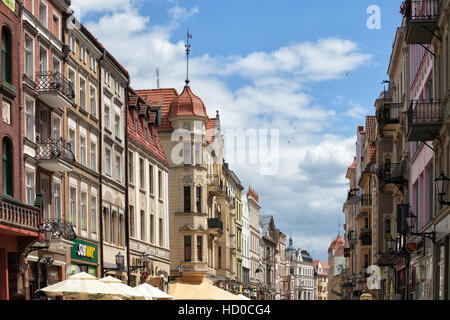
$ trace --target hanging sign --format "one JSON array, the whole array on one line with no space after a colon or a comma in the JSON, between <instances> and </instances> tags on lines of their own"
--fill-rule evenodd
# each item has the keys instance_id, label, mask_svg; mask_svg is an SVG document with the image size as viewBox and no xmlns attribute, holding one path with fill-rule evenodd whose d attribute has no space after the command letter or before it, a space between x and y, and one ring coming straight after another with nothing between
<instances>
[{"instance_id":1,"label":"hanging sign","mask_svg":"<svg viewBox=\"0 0 450 320\"><path fill-rule=\"evenodd\" d=\"M410 243L407 243L405 248L408 253L412 253L416 251L417 249L417 243L413 242L408 242Z\"/></svg>"},{"instance_id":2,"label":"hanging sign","mask_svg":"<svg viewBox=\"0 0 450 320\"><path fill-rule=\"evenodd\" d=\"M15 0L2 0L8 8L14 12L15 12Z\"/></svg>"},{"instance_id":3,"label":"hanging sign","mask_svg":"<svg viewBox=\"0 0 450 320\"><path fill-rule=\"evenodd\" d=\"M144 271L144 272L141 273L142 278L145 280L149 277L149 273Z\"/></svg>"}]
</instances>

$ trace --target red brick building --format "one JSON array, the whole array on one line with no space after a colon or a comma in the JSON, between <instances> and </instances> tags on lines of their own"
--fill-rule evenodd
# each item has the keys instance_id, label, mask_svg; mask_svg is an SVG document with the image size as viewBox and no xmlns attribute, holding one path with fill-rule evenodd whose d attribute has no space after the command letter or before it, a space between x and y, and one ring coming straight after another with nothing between
<instances>
[{"instance_id":1,"label":"red brick building","mask_svg":"<svg viewBox=\"0 0 450 320\"><path fill-rule=\"evenodd\" d=\"M2 160L0 166L2 181L0 189L0 300L10 299L15 293L22 293L26 294L25 289L27 280L23 268L23 259L30 246L39 239L39 226L41 222L40 210L33 206L24 204L24 196L21 183L23 174L22 149L22 121L20 112L21 86L20 53L20 43L21 9L19 3L4 1L0 1L0 15L2 46L0 94L0 105L2 117L0 124L0 138L2 142Z\"/></svg>"}]
</instances>

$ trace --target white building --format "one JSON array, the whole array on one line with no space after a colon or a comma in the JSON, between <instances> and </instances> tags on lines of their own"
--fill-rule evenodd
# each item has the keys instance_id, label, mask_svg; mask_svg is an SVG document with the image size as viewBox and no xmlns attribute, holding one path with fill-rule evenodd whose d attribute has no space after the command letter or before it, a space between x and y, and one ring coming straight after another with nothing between
<instances>
[{"instance_id":1,"label":"white building","mask_svg":"<svg viewBox=\"0 0 450 320\"><path fill-rule=\"evenodd\" d=\"M242 198L242 278L243 286L244 290L249 289L250 281L250 253L249 249L250 237L250 218L248 206L247 198L243 193Z\"/></svg>"}]
</instances>

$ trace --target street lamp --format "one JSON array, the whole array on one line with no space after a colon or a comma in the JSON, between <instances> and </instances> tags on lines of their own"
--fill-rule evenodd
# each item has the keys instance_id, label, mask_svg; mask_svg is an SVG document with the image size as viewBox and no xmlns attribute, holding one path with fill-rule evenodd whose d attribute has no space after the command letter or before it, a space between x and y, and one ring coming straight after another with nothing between
<instances>
[{"instance_id":1,"label":"street lamp","mask_svg":"<svg viewBox=\"0 0 450 320\"><path fill-rule=\"evenodd\" d=\"M445 176L443 172L441 172L441 175L437 178L434 180L437 188L438 193L439 201L441 205L446 205L446 206L450 205L450 202L447 202L443 200L443 198L447 193L450 179L449 178Z\"/></svg>"},{"instance_id":2,"label":"street lamp","mask_svg":"<svg viewBox=\"0 0 450 320\"><path fill-rule=\"evenodd\" d=\"M147 268L148 262L148 255L145 251L141 256L142 265L134 266L130 266L131 271L133 271L137 269L143 269Z\"/></svg>"},{"instance_id":3,"label":"street lamp","mask_svg":"<svg viewBox=\"0 0 450 320\"><path fill-rule=\"evenodd\" d=\"M386 244L387 242L387 246L389 250L389 251L393 251L396 245L396 240L395 240L391 238L389 238L388 240L387 238Z\"/></svg>"},{"instance_id":4,"label":"street lamp","mask_svg":"<svg viewBox=\"0 0 450 320\"><path fill-rule=\"evenodd\" d=\"M168 278L168 282L176 280L176 278L183 277L184 266L181 263L178 268L179 275L169 276Z\"/></svg>"},{"instance_id":5,"label":"street lamp","mask_svg":"<svg viewBox=\"0 0 450 320\"><path fill-rule=\"evenodd\" d=\"M406 217L406 221L408 225L409 235L415 236L419 236L428 238L432 240L432 241L434 245L435 241L436 236L434 231L430 232L425 232L421 233L413 232L417 222L417 216L415 216L411 211ZM448 186L448 182L446 183L442 182L441 185L447 184L447 188ZM440 175L443 176L443 174Z\"/></svg>"}]
</instances>

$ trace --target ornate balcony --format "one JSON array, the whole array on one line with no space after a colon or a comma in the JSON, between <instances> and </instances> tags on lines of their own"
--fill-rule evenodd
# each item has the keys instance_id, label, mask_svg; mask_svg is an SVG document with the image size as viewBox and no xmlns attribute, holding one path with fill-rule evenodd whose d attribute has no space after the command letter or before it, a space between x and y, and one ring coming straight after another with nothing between
<instances>
[{"instance_id":1,"label":"ornate balcony","mask_svg":"<svg viewBox=\"0 0 450 320\"><path fill-rule=\"evenodd\" d=\"M377 113L377 119L379 123L380 129L382 129L385 125L392 124L398 124L400 119L400 116L402 108L402 104L400 103L384 103L381 110Z\"/></svg>"},{"instance_id":2,"label":"ornate balcony","mask_svg":"<svg viewBox=\"0 0 450 320\"><path fill-rule=\"evenodd\" d=\"M222 234L223 232L223 222L218 218L208 218L207 224L208 222L208 232L211 234L215 235Z\"/></svg>"},{"instance_id":3,"label":"ornate balcony","mask_svg":"<svg viewBox=\"0 0 450 320\"><path fill-rule=\"evenodd\" d=\"M371 228L362 228L360 231L360 235L359 239L361 240L361 245L364 246L370 246L372 243L372 232Z\"/></svg>"},{"instance_id":4,"label":"ornate balcony","mask_svg":"<svg viewBox=\"0 0 450 320\"><path fill-rule=\"evenodd\" d=\"M63 240L61 239L72 241L76 239L77 237L72 225L68 222L62 219L46 219L48 218L44 219L44 225L49 227L51 231L51 240Z\"/></svg>"},{"instance_id":5,"label":"ornate balcony","mask_svg":"<svg viewBox=\"0 0 450 320\"><path fill-rule=\"evenodd\" d=\"M398 163L394 163L386 162L380 169L379 173L380 181L381 185L391 184L395 184L400 188L407 184L408 168L406 162Z\"/></svg>"},{"instance_id":6,"label":"ornate balcony","mask_svg":"<svg viewBox=\"0 0 450 320\"><path fill-rule=\"evenodd\" d=\"M439 133L439 131L443 123L442 116L442 111L443 109L441 100L413 100L408 111L408 132L407 137L408 141L432 141Z\"/></svg>"},{"instance_id":7,"label":"ornate balcony","mask_svg":"<svg viewBox=\"0 0 450 320\"><path fill-rule=\"evenodd\" d=\"M40 232L41 216L40 209L20 202L8 196L0 195L0 224L8 225L19 229L36 232Z\"/></svg>"},{"instance_id":8,"label":"ornate balcony","mask_svg":"<svg viewBox=\"0 0 450 320\"><path fill-rule=\"evenodd\" d=\"M361 207L368 207L372 206L372 199L371 194L362 194L360 198L360 201Z\"/></svg>"},{"instance_id":9,"label":"ornate balcony","mask_svg":"<svg viewBox=\"0 0 450 320\"><path fill-rule=\"evenodd\" d=\"M55 108L61 108L72 105L75 94L71 85L67 79L63 75L58 72L38 72L36 75L36 89L39 93L39 99L49 106Z\"/></svg>"},{"instance_id":10,"label":"ornate balcony","mask_svg":"<svg viewBox=\"0 0 450 320\"><path fill-rule=\"evenodd\" d=\"M37 137L36 158L39 162L39 166L49 171L54 172L65 172L69 171L73 169L72 164L74 163L75 159L73 152L72 152L70 143L61 138L56 141L51 140L53 139L40 140L40 137Z\"/></svg>"},{"instance_id":11,"label":"ornate balcony","mask_svg":"<svg viewBox=\"0 0 450 320\"><path fill-rule=\"evenodd\" d=\"M438 22L440 14L440 7L439 0L407 0L406 12L407 22L406 44L431 44L435 31L438 27Z\"/></svg>"},{"instance_id":12,"label":"ornate balcony","mask_svg":"<svg viewBox=\"0 0 450 320\"><path fill-rule=\"evenodd\" d=\"M219 175L215 174L208 174L207 177L207 184L208 192L212 194L213 195L217 195L221 193L222 192L221 183L220 178L219 180Z\"/></svg>"}]
</instances>

